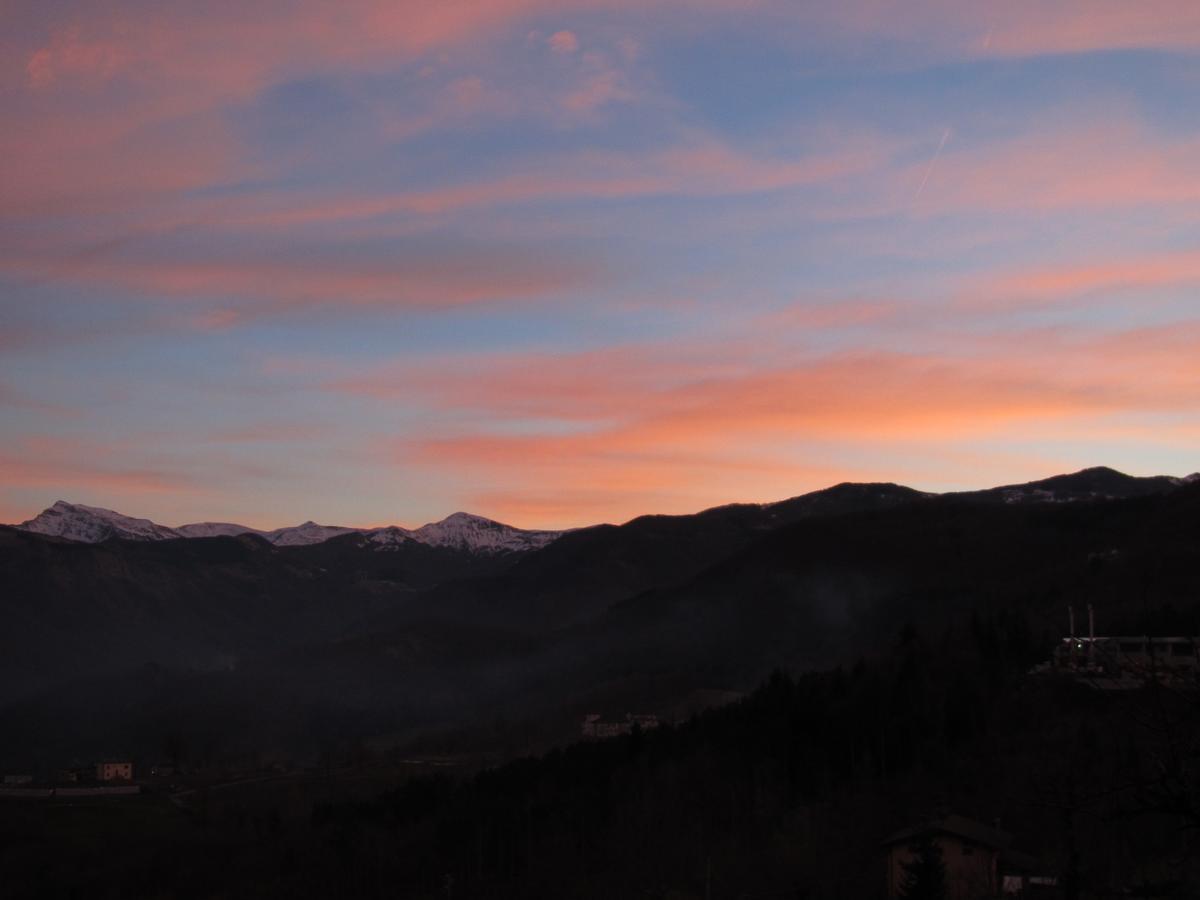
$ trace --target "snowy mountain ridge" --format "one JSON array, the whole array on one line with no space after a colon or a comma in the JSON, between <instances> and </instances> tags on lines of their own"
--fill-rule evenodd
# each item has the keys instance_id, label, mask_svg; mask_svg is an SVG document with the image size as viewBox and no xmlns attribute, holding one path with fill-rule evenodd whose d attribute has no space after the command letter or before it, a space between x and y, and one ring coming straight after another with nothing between
<instances>
[{"instance_id":1,"label":"snowy mountain ridge","mask_svg":"<svg viewBox=\"0 0 1200 900\"><path fill-rule=\"evenodd\" d=\"M111 538L118 538L130 540L161 540L183 537L179 531L155 523L149 520L126 516L111 510L79 504L73 504L60 500L34 518L16 526L27 531L87 543L95 543Z\"/></svg>"},{"instance_id":2,"label":"snowy mountain ridge","mask_svg":"<svg viewBox=\"0 0 1200 900\"><path fill-rule=\"evenodd\" d=\"M234 523L220 522L193 523L172 528L144 519L129 517L113 510L59 501L32 519L15 526L26 531L90 544L112 538L143 541L253 534L279 546L312 545L346 534L360 534L359 545L380 551L396 551L410 542L486 555L530 551L547 545L566 532L521 529L460 511L441 520L410 529L399 526L360 528L317 524L311 520L300 525L265 531ZM1006 485L979 491L958 492L952 495L969 500L1012 504L1085 502L1160 493L1200 482L1200 475L1135 477L1101 466L1023 484ZM846 484L761 507L772 510L788 509L798 503L818 505L847 493L906 491L916 497L932 498L939 495L885 484Z\"/></svg>"},{"instance_id":3,"label":"snowy mountain ridge","mask_svg":"<svg viewBox=\"0 0 1200 900\"><path fill-rule=\"evenodd\" d=\"M411 533L415 540L428 545L497 553L539 549L559 537L564 532L519 529L482 517L462 512L457 512L438 522L425 524Z\"/></svg>"},{"instance_id":4,"label":"snowy mountain ridge","mask_svg":"<svg viewBox=\"0 0 1200 900\"><path fill-rule=\"evenodd\" d=\"M396 526L388 526L362 532L364 542L372 544L379 550L394 550L409 540L431 546L467 550L478 553L493 554L541 549L565 532L518 529L486 518L462 512L457 512L438 522L429 523L412 530Z\"/></svg>"},{"instance_id":5,"label":"snowy mountain ridge","mask_svg":"<svg viewBox=\"0 0 1200 900\"><path fill-rule=\"evenodd\" d=\"M324 525L309 521L299 525L264 531L235 523L215 522L193 523L172 528L103 508L71 503L60 500L34 518L15 526L26 531L86 543L95 543L110 539L145 541L254 534L278 546L292 546L316 544L344 534L359 534L377 550L393 550L407 541L489 555L538 549L553 541L564 532L525 530L462 512L412 530L396 526L365 528Z\"/></svg>"}]
</instances>

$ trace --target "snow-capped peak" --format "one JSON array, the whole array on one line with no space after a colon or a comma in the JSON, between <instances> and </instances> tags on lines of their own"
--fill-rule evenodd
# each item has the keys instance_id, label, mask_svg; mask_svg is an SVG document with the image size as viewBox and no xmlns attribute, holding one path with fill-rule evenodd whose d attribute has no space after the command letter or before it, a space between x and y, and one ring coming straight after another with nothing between
<instances>
[{"instance_id":1,"label":"snow-capped peak","mask_svg":"<svg viewBox=\"0 0 1200 900\"><path fill-rule=\"evenodd\" d=\"M363 543L369 543L375 545L375 549L384 550L394 550L404 544L415 540L413 532L400 526L386 526L379 528L373 529L364 533Z\"/></svg>"},{"instance_id":2,"label":"snow-capped peak","mask_svg":"<svg viewBox=\"0 0 1200 900\"><path fill-rule=\"evenodd\" d=\"M546 545L560 536L563 532L523 530L482 517L463 512L457 512L438 522L425 524L412 532L412 538L428 545L449 547L487 553L513 552L537 549Z\"/></svg>"},{"instance_id":3,"label":"snow-capped peak","mask_svg":"<svg viewBox=\"0 0 1200 900\"><path fill-rule=\"evenodd\" d=\"M281 546L292 546L319 543L339 535L361 531L361 529L339 526L320 525L310 520L305 522L298 526L279 528L264 534L267 540L274 544Z\"/></svg>"},{"instance_id":4,"label":"snow-capped peak","mask_svg":"<svg viewBox=\"0 0 1200 900\"><path fill-rule=\"evenodd\" d=\"M408 542L416 542L435 547L443 547L490 555L539 549L558 537L562 532L523 530L482 517L462 512L457 512L440 521L426 524L413 530L393 525L365 532L365 540L381 550L394 550Z\"/></svg>"},{"instance_id":5,"label":"snow-capped peak","mask_svg":"<svg viewBox=\"0 0 1200 900\"><path fill-rule=\"evenodd\" d=\"M132 518L110 510L59 501L36 517L17 526L23 530L88 543L114 538L129 540L157 540L255 534L278 546L295 546L319 543L344 534L360 534L377 549L395 549L411 541L437 547L444 547L486 554L526 551L541 548L559 536L562 532L522 530L482 517L460 512L413 530L395 526L367 529L318 524L312 521L267 531L229 522L201 522L170 528L145 519Z\"/></svg>"},{"instance_id":6,"label":"snow-capped peak","mask_svg":"<svg viewBox=\"0 0 1200 900\"><path fill-rule=\"evenodd\" d=\"M174 529L159 525L147 519L129 517L111 510L79 504L73 504L60 500L34 518L22 523L18 527L30 532L61 537L70 540L93 543L112 538L131 540L158 540L181 537Z\"/></svg>"}]
</instances>

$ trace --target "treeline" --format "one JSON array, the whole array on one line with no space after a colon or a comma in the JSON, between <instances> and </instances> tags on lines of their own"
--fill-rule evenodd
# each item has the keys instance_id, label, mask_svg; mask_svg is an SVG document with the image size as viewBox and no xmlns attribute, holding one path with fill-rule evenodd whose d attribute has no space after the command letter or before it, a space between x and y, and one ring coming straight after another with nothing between
<instances>
[{"instance_id":1,"label":"treeline","mask_svg":"<svg viewBox=\"0 0 1200 900\"><path fill-rule=\"evenodd\" d=\"M1026 623L1007 612L994 618L972 617L969 632L928 641L906 626L891 654L844 669L793 677L780 671L744 701L688 722L609 741L577 744L536 759L520 760L458 784L446 778L416 779L372 802L323 805L314 810L314 826L329 854L314 885L318 895L438 897L875 897L883 892L881 840L897 828L951 810L989 822L1000 817L1020 845L1043 858L1048 875L1069 872L1093 890L1121 889L1139 872L1157 866L1159 882L1186 878L1162 852L1180 847L1179 814L1137 795L1147 772L1160 762L1160 734L1130 714L1135 697L1108 697L1076 683L1028 678L1025 671L1047 648L1036 647ZM1172 712L1172 721L1195 738L1185 702Z\"/></svg>"},{"instance_id":2,"label":"treeline","mask_svg":"<svg viewBox=\"0 0 1200 900\"><path fill-rule=\"evenodd\" d=\"M963 627L931 635L905 625L885 652L847 667L806 675L778 671L744 700L683 723L609 740L580 743L464 777L416 777L370 800L319 803L301 818L257 808L242 823L233 808L181 824L162 811L162 825L112 823L112 852L54 837L38 850L45 862L31 867L27 829L15 826L8 837L26 844L4 857L11 896L205 898L657 898L661 900L787 898L843 900L884 896L882 839L900 828L952 811L1011 831L1017 848L1038 857L1069 898L1196 895L1200 884L1200 711L1196 693L1159 688L1108 694L1067 679L1027 675L1050 649L1016 611L967 616Z\"/></svg>"}]
</instances>

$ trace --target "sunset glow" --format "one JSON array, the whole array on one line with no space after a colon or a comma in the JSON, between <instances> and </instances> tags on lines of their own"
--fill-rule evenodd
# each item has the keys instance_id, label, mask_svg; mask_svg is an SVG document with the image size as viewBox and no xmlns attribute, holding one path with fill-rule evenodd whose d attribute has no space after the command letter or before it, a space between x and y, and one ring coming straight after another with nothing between
<instances>
[{"instance_id":1,"label":"sunset glow","mask_svg":"<svg viewBox=\"0 0 1200 900\"><path fill-rule=\"evenodd\" d=\"M840 481L899 481L924 490L978 488L1102 464L1136 474L1186 474L1200 468L1200 5L1188 2L806 3L745 0L475 0L471 2L17 2L0 10L0 420L0 522L20 522L61 498L174 524L215 519L268 528L309 519L345 525L420 524L462 509L529 528L555 528L789 497Z\"/></svg>"}]
</instances>

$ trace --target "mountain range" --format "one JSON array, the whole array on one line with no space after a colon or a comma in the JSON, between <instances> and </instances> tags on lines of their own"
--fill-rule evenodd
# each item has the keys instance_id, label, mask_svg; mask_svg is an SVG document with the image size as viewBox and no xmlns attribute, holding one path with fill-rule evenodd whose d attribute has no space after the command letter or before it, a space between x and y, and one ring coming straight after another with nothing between
<instances>
[{"instance_id":1,"label":"mountain range","mask_svg":"<svg viewBox=\"0 0 1200 900\"><path fill-rule=\"evenodd\" d=\"M776 666L794 670L845 663L891 645L906 627L951 639L977 617L1019 624L1049 648L1062 632L1066 605L1094 604L1101 629L1195 633L1200 621L1200 478L1133 477L1102 467L1030 483L938 496L893 484L845 484L771 504L734 504L683 516L654 515L537 538L542 545L497 552L508 527L471 517L454 517L425 529L353 529L310 544L272 541L270 531L200 536L70 505L17 527L0 526L0 733L23 738L0 743L0 764L28 764L20 753L65 760L89 753L154 753L168 731L220 755L268 749L302 755L345 740L409 741L421 734L470 729L494 736L495 721L529 721L546 734L569 735L581 711L668 711L698 689L746 690ZM48 534L29 526L39 521L98 525ZM115 522L139 537L98 533Z\"/></svg>"},{"instance_id":2,"label":"mountain range","mask_svg":"<svg viewBox=\"0 0 1200 900\"><path fill-rule=\"evenodd\" d=\"M32 519L14 526L22 530L87 543L109 540L162 540L255 534L278 546L314 545L345 534L360 534L380 550L392 549L409 541L440 547L452 547L478 553L518 553L543 548L567 532L522 529L464 512L456 512L442 520L410 530L399 526L360 528L319 524L310 520L296 526L288 526L267 531L229 522L203 522L170 527L107 509L59 500ZM1200 477L1200 472L1184 478L1169 476L1133 477L1106 467L1097 467L1038 481L957 494L961 496L1014 502L1065 502L1134 496L1160 492ZM747 504L718 507L699 514L709 516L721 510L764 510L768 521L786 521L794 504L811 505L819 497L833 496L821 491L798 498L756 506ZM936 496L888 484L881 488L906 492L909 498ZM838 491L864 486L845 484L829 490Z\"/></svg>"},{"instance_id":3,"label":"mountain range","mask_svg":"<svg viewBox=\"0 0 1200 900\"><path fill-rule=\"evenodd\" d=\"M208 522L169 527L141 518L131 517L112 510L59 500L35 517L15 526L26 531L87 543L95 543L110 539L144 541L256 534L277 546L296 546L320 543L345 534L360 534L383 551L410 541L432 546L457 548L479 553L512 553L540 548L560 536L562 532L518 529L483 517L457 512L440 521L409 530L398 526L367 528L321 525L309 520L300 525L265 531L234 523Z\"/></svg>"}]
</instances>

